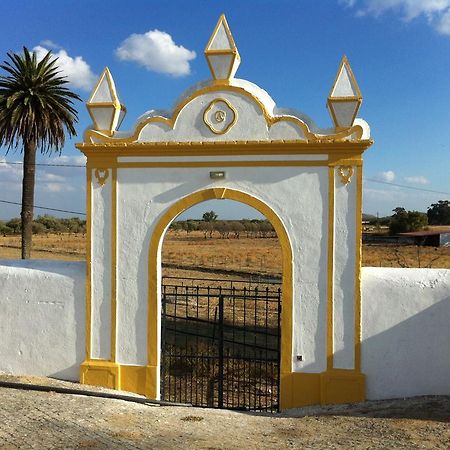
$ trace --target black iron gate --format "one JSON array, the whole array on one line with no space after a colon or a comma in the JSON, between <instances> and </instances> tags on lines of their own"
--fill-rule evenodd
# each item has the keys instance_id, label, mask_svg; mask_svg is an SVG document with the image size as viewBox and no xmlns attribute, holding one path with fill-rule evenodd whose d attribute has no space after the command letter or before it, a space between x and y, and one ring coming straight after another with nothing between
<instances>
[{"instance_id":1,"label":"black iron gate","mask_svg":"<svg viewBox=\"0 0 450 450\"><path fill-rule=\"evenodd\" d=\"M162 283L161 362L161 399L168 401L189 403L196 406L267 411L277 411L279 406L280 334L281 291L279 283L263 283L249 287L242 282L226 281L227 285L219 285L217 280L210 280L211 285L205 285L209 280L182 279L165 276Z\"/></svg>"}]
</instances>

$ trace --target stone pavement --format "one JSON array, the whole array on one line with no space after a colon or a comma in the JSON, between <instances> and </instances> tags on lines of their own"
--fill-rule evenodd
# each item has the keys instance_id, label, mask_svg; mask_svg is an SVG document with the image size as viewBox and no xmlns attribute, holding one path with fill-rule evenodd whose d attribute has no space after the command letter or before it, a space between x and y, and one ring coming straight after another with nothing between
<instances>
[{"instance_id":1,"label":"stone pavement","mask_svg":"<svg viewBox=\"0 0 450 450\"><path fill-rule=\"evenodd\" d=\"M263 415L194 408L150 406L117 400L73 395L0 388L0 449L210 449L255 449L300 448L324 449L329 448L379 448L406 449L425 448L450 449L450 397L430 397L392 402L372 402L369 406L315 408L302 410L285 415ZM77 386L70 383L62 383L49 380L56 385Z\"/></svg>"}]
</instances>

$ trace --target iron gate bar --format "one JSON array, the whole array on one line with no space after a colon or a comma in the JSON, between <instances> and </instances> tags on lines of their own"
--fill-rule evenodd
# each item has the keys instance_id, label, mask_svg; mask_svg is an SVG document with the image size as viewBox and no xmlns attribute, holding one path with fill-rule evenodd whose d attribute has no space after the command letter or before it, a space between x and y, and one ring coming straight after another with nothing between
<instances>
[{"instance_id":1,"label":"iron gate bar","mask_svg":"<svg viewBox=\"0 0 450 450\"><path fill-rule=\"evenodd\" d=\"M268 410L273 411L278 409L280 348L280 324L281 290L278 283L271 284L266 282L263 289L231 286L191 286L163 283L162 290L161 365L161 397L170 401L180 399L198 406L223 407L235 409Z\"/></svg>"},{"instance_id":2,"label":"iron gate bar","mask_svg":"<svg viewBox=\"0 0 450 450\"><path fill-rule=\"evenodd\" d=\"M186 317L180 317L168 314L164 317L168 318L181 319L179 320L189 321L208 324L213 324L216 322L214 321L210 321L190 316ZM252 328L248 327L247 329L253 333L259 334L263 334L269 336L279 336L277 335L279 334L262 331L258 328ZM223 324L224 327L233 328L233 324L229 324L225 322Z\"/></svg>"},{"instance_id":3,"label":"iron gate bar","mask_svg":"<svg viewBox=\"0 0 450 450\"><path fill-rule=\"evenodd\" d=\"M224 356L223 352L224 340L224 332L223 321L224 317L223 300L223 296L219 294L219 322L218 326L219 330L218 345L219 360L218 387L218 407L223 409L223 387L224 367L223 362Z\"/></svg>"},{"instance_id":4,"label":"iron gate bar","mask_svg":"<svg viewBox=\"0 0 450 450\"><path fill-rule=\"evenodd\" d=\"M250 279L243 279L245 278L239 280L235 279L230 279L220 278L222 279L214 278L205 278L185 277L169 276L165 275L162 278L163 285L166 279L178 280L182 280L184 281L188 280L193 281L200 281L202 282L207 281L220 282L233 283L248 284L263 285L267 284L274 285L282 285L281 277L269 277L271 276L265 277L263 274L256 279L248 278ZM193 284L190 285L193 286Z\"/></svg>"}]
</instances>

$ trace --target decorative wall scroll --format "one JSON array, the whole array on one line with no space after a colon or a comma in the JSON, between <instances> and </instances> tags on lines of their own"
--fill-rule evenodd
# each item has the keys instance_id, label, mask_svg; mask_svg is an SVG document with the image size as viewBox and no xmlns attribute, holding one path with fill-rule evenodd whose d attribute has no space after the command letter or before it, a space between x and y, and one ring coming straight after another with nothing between
<instances>
[{"instance_id":1,"label":"decorative wall scroll","mask_svg":"<svg viewBox=\"0 0 450 450\"><path fill-rule=\"evenodd\" d=\"M221 98L216 98L205 109L203 117L204 122L211 131L216 134L224 134L228 132L237 121L237 113L234 107L226 100Z\"/></svg>"},{"instance_id":2,"label":"decorative wall scroll","mask_svg":"<svg viewBox=\"0 0 450 450\"><path fill-rule=\"evenodd\" d=\"M105 184L109 176L109 169L105 168L96 168L94 172L94 174L96 178L99 185L102 186Z\"/></svg>"},{"instance_id":3,"label":"decorative wall scroll","mask_svg":"<svg viewBox=\"0 0 450 450\"><path fill-rule=\"evenodd\" d=\"M342 184L346 185L351 182L351 176L352 178L354 172L352 166L339 166L338 169L338 173L340 177Z\"/></svg>"}]
</instances>

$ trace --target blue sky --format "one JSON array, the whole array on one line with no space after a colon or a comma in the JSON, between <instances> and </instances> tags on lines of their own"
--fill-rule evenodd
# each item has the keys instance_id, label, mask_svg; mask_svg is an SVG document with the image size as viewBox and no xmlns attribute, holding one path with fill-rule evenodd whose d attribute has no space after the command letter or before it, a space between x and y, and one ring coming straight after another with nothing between
<instances>
[{"instance_id":1,"label":"blue sky","mask_svg":"<svg viewBox=\"0 0 450 450\"><path fill-rule=\"evenodd\" d=\"M332 125L325 103L342 55L347 54L364 98L359 115L369 123L375 143L365 154L364 212L387 216L396 205L424 211L432 203L450 196L450 172L450 0L369 0L187 1L104 1L2 0L2 38L0 42L0 59L5 60L7 51L20 51L23 45L41 52L48 48L59 55L73 88L85 102L96 79L106 65L110 68L123 103L127 106L128 112L121 129L129 129L139 115L150 109L170 108L179 95L192 84L211 77L202 52L220 14L225 13L242 58L237 77L250 80L268 91L279 106L295 108L309 115L320 127ZM35 205L79 211L85 211L84 169L72 167L38 167ZM0 164L0 199L20 202L21 165ZM85 106L79 103L78 138L67 142L62 157L39 157L42 163L84 164L74 145L90 122ZM0 219L19 215L18 207L0 204ZM0 149L0 161L20 161L21 154ZM443 193L407 189L379 182L386 182ZM232 209L222 206L219 213L223 218ZM163 45L168 46L172 52L160 52ZM249 216L245 210L235 214Z\"/></svg>"}]
</instances>

